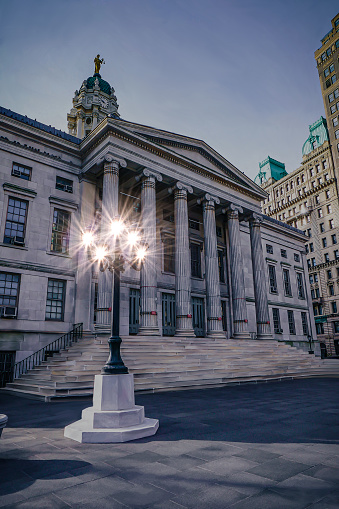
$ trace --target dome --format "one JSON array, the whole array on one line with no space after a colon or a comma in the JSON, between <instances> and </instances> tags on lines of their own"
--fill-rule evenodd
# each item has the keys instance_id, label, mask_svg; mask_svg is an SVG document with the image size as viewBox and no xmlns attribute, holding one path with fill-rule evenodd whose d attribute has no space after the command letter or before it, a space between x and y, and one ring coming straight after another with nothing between
<instances>
[{"instance_id":1,"label":"dome","mask_svg":"<svg viewBox=\"0 0 339 509\"><path fill-rule=\"evenodd\" d=\"M109 83L102 79L101 78L99 74L97 74L93 76L88 78L86 84L87 89L91 89L95 86L94 85L96 78L98 78L100 90L105 93L109 95L111 95L111 87Z\"/></svg>"}]
</instances>

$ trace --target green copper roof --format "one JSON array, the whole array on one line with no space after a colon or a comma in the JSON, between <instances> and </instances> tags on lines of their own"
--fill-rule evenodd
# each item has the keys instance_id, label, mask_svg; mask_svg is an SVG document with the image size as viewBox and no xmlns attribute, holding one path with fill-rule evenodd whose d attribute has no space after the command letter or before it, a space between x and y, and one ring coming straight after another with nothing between
<instances>
[{"instance_id":1,"label":"green copper roof","mask_svg":"<svg viewBox=\"0 0 339 509\"><path fill-rule=\"evenodd\" d=\"M265 160L258 164L260 169L258 175L255 177L254 182L259 185L265 183L271 178L272 178L276 181L284 177L287 173L285 169L285 164L278 161L268 156Z\"/></svg>"},{"instance_id":2,"label":"green copper roof","mask_svg":"<svg viewBox=\"0 0 339 509\"><path fill-rule=\"evenodd\" d=\"M101 91L109 95L111 94L111 87L109 83L102 79L101 78L98 74L88 78L87 81L86 85L88 89L90 89L94 87L94 84L97 77L99 81L99 86Z\"/></svg>"},{"instance_id":3,"label":"green copper roof","mask_svg":"<svg viewBox=\"0 0 339 509\"><path fill-rule=\"evenodd\" d=\"M302 148L302 156L307 155L314 150L322 145L324 142L329 140L327 125L325 118L321 116L320 119L315 122L309 126L309 130L310 134L308 138L304 144Z\"/></svg>"}]
</instances>

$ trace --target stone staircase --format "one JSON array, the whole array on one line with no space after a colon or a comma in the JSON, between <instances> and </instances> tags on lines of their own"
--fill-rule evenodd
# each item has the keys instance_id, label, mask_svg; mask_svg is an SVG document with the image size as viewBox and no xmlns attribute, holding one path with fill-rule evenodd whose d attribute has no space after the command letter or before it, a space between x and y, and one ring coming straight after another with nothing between
<instances>
[{"instance_id":1,"label":"stone staircase","mask_svg":"<svg viewBox=\"0 0 339 509\"><path fill-rule=\"evenodd\" d=\"M131 373L135 375L135 392L150 392L187 389L192 387L201 388L246 382L256 382L294 378L322 376L339 376L339 360L322 360L297 349L276 341L234 340L213 340L205 338L189 338L131 336L122 338L122 356ZM108 350L107 339L98 340L93 337L87 337L65 350L58 353L2 389L6 392L47 401L57 398L91 396L93 392L94 375L100 373L101 368L108 358Z\"/></svg>"}]
</instances>

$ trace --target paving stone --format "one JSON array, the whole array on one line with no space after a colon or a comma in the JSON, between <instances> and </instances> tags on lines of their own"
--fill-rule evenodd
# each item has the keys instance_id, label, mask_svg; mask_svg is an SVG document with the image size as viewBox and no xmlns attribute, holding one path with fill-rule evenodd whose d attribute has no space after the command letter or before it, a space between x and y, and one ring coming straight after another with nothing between
<instances>
[{"instance_id":1,"label":"paving stone","mask_svg":"<svg viewBox=\"0 0 339 509\"><path fill-rule=\"evenodd\" d=\"M217 485L213 485L205 490L192 493L190 492L179 496L172 499L172 501L182 504L191 509L204 509L208 508L219 509L225 509L246 496L233 489Z\"/></svg>"},{"instance_id":2,"label":"paving stone","mask_svg":"<svg viewBox=\"0 0 339 509\"><path fill-rule=\"evenodd\" d=\"M339 469L337 468L333 468L322 465L316 465L309 469L304 472L304 474L310 476L330 482L334 483L337 486L339 486Z\"/></svg>"},{"instance_id":3,"label":"paving stone","mask_svg":"<svg viewBox=\"0 0 339 509\"><path fill-rule=\"evenodd\" d=\"M133 487L134 485L125 480L115 476L107 476L109 477L102 478L87 482L68 488L60 490L55 490L54 493L63 501L71 505L77 503L84 501L95 501L98 499L103 498L103 495L108 495L116 492L123 491L121 492L127 491Z\"/></svg>"},{"instance_id":4,"label":"paving stone","mask_svg":"<svg viewBox=\"0 0 339 509\"><path fill-rule=\"evenodd\" d=\"M254 474L259 475L278 481L282 481L297 474L310 468L309 465L304 464L284 459L280 457L275 459L268 461L262 464L247 470Z\"/></svg>"},{"instance_id":5,"label":"paving stone","mask_svg":"<svg viewBox=\"0 0 339 509\"><path fill-rule=\"evenodd\" d=\"M65 503L53 494L48 495L40 497L31 498L27 500L11 505L11 509L45 509L49 508L58 509L69 509L69 505Z\"/></svg>"},{"instance_id":6,"label":"paving stone","mask_svg":"<svg viewBox=\"0 0 339 509\"><path fill-rule=\"evenodd\" d=\"M334 486L331 483L302 474L297 475L289 478L271 488L271 490L286 498L297 501L304 507L310 504L318 501L334 490Z\"/></svg>"},{"instance_id":7,"label":"paving stone","mask_svg":"<svg viewBox=\"0 0 339 509\"><path fill-rule=\"evenodd\" d=\"M258 493L277 484L277 481L260 476L247 472L238 472L228 476L225 480L225 485L240 492L248 496Z\"/></svg>"},{"instance_id":8,"label":"paving stone","mask_svg":"<svg viewBox=\"0 0 339 509\"><path fill-rule=\"evenodd\" d=\"M191 468L195 466L200 466L207 463L203 460L187 455L180 455L182 456L168 457L163 457L163 459L159 460L159 462L169 466L171 466L179 470L185 470Z\"/></svg>"},{"instance_id":9,"label":"paving stone","mask_svg":"<svg viewBox=\"0 0 339 509\"><path fill-rule=\"evenodd\" d=\"M205 470L209 470L221 475L228 475L234 472L238 472L248 470L254 467L258 467L258 463L245 459L234 456L232 456L225 458L216 460L208 462L199 467Z\"/></svg>"},{"instance_id":10,"label":"paving stone","mask_svg":"<svg viewBox=\"0 0 339 509\"><path fill-rule=\"evenodd\" d=\"M251 460L258 463L262 463L278 457L279 457L279 454L261 450L259 449L252 448L248 448L240 452L235 454L235 456L242 458Z\"/></svg>"}]
</instances>

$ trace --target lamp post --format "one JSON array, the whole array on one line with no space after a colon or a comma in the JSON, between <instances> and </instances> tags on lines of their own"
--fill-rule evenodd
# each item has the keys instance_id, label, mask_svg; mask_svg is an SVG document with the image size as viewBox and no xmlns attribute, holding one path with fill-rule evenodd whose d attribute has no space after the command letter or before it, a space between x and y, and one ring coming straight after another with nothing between
<instances>
[{"instance_id":1,"label":"lamp post","mask_svg":"<svg viewBox=\"0 0 339 509\"><path fill-rule=\"evenodd\" d=\"M109 357L99 376L95 375L93 399L93 406L82 411L82 419L65 427L64 435L79 442L94 443L108 443L123 442L154 435L159 427L159 421L155 419L144 418L144 407L135 405L134 398L134 384L133 375L129 374L120 354L121 340L119 333L120 297L120 276L126 260L136 270L140 271L148 247L141 241L139 232L134 227L130 228L117 218L112 221L109 241L113 246L111 254L105 245L96 245L95 236L90 232L84 232L83 241L92 259L98 262L100 271L109 270L113 272L112 324L111 335L108 341L109 347ZM130 255L125 257L121 252L125 249Z\"/></svg>"}]
</instances>

